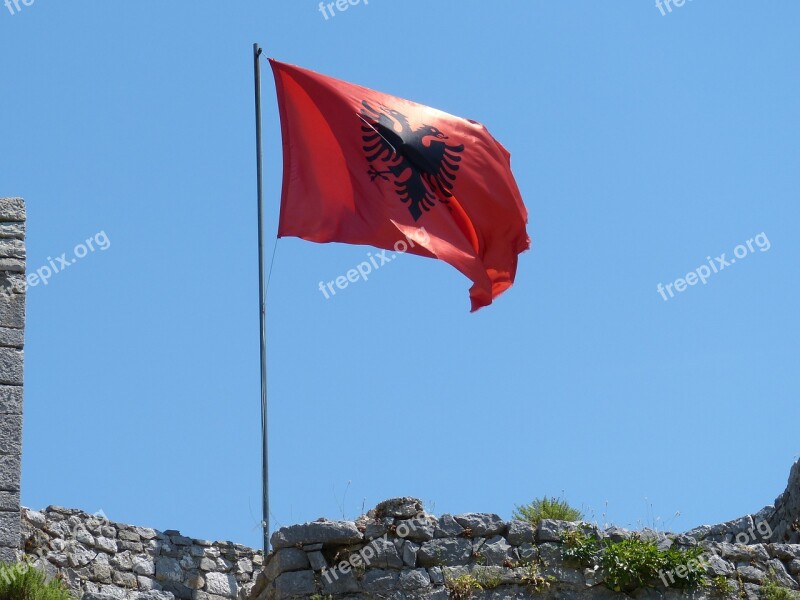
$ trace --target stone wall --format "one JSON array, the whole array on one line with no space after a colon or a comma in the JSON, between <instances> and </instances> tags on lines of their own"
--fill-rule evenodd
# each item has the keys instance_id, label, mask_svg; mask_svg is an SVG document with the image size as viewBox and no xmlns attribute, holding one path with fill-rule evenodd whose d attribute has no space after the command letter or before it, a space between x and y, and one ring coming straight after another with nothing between
<instances>
[{"instance_id":1,"label":"stone wall","mask_svg":"<svg viewBox=\"0 0 800 600\"><path fill-rule=\"evenodd\" d=\"M715 541L700 541L685 534L669 534L648 530L634 533L620 528L599 529L573 523L545 520L535 527L521 521L505 521L495 514L426 515L419 500L406 498L384 502L356 522L322 520L281 529L272 536L273 551L268 558L263 577L253 591L258 600L329 598L416 600L494 600L538 598L636 598L643 599L736 597L757 600L768 575L782 587L799 590L800 545L764 543L770 532L766 524L752 530L755 538L744 544ZM616 542L635 536L655 542L660 550L703 548L703 565L710 587L684 591L674 588L675 576L667 572L648 587L612 592L600 568L586 568L562 554L565 533L578 530L602 540ZM725 594L710 583L718 577L727 582Z\"/></svg>"},{"instance_id":2,"label":"stone wall","mask_svg":"<svg viewBox=\"0 0 800 600\"><path fill-rule=\"evenodd\" d=\"M23 374L23 355L25 312L25 206L23 200L18 198L0 198L0 562L11 562L16 559L20 537L20 472L22 437Z\"/></svg>"},{"instance_id":3,"label":"stone wall","mask_svg":"<svg viewBox=\"0 0 800 600\"><path fill-rule=\"evenodd\" d=\"M22 510L22 539L26 555L35 561L36 566L64 580L78 597L129 599L148 597L160 600L235 600L248 597L254 586L254 577L263 565L263 553L228 542L213 542L188 538L175 531L161 531L111 522L102 514L90 515L78 510L50 507L43 511Z\"/></svg>"}]
</instances>

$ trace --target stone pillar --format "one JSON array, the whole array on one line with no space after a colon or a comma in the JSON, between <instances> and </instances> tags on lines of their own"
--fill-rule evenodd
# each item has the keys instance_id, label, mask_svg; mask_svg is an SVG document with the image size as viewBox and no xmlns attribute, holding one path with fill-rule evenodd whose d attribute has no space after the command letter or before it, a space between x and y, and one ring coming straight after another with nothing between
<instances>
[{"instance_id":1,"label":"stone pillar","mask_svg":"<svg viewBox=\"0 0 800 600\"><path fill-rule=\"evenodd\" d=\"M22 198L0 198L0 562L14 562L20 545L20 497L23 389L23 354L25 311L25 206Z\"/></svg>"}]
</instances>

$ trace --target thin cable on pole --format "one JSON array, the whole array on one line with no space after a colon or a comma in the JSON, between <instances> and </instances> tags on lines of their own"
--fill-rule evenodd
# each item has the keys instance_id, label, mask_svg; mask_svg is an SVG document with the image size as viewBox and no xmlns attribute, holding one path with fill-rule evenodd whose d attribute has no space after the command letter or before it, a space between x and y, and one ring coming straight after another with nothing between
<instances>
[{"instance_id":1,"label":"thin cable on pole","mask_svg":"<svg viewBox=\"0 0 800 600\"><path fill-rule=\"evenodd\" d=\"M258 223L259 302L260 336L261 380L262 454L262 476L263 504L262 508L263 546L265 557L269 551L270 516L269 497L268 411L267 380L266 312L266 292L264 246L263 199L263 166L260 57L262 50L256 42L253 46L254 54L256 136Z\"/></svg>"}]
</instances>

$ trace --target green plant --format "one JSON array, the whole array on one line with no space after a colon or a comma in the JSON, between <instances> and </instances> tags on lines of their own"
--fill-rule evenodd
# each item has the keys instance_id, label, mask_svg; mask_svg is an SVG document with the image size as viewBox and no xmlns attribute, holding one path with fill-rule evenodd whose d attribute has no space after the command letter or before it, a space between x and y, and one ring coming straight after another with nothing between
<instances>
[{"instance_id":1,"label":"green plant","mask_svg":"<svg viewBox=\"0 0 800 600\"><path fill-rule=\"evenodd\" d=\"M595 565L597 560L597 556L600 550L600 546L596 538L589 536L581 530L569 530L561 533L562 549L562 555L565 559L574 561L584 567L591 567Z\"/></svg>"},{"instance_id":2,"label":"green plant","mask_svg":"<svg viewBox=\"0 0 800 600\"><path fill-rule=\"evenodd\" d=\"M703 574L702 563L698 559L702 551L701 547L685 550L670 549L665 551L659 550L655 543L634 537L606 545L599 562L605 572L606 584L614 591L629 591L636 588L652 586L660 579L667 585L678 588L686 588L697 587L702 580Z\"/></svg>"},{"instance_id":3,"label":"green plant","mask_svg":"<svg viewBox=\"0 0 800 600\"><path fill-rule=\"evenodd\" d=\"M725 576L721 575L718 575L711 580L711 591L725 598L730 597L733 593L733 587Z\"/></svg>"},{"instance_id":4,"label":"green plant","mask_svg":"<svg viewBox=\"0 0 800 600\"><path fill-rule=\"evenodd\" d=\"M768 575L762 583L760 591L760 597L763 600L797 600L797 594L789 589L781 585L774 570L775 569L770 569Z\"/></svg>"},{"instance_id":5,"label":"green plant","mask_svg":"<svg viewBox=\"0 0 800 600\"><path fill-rule=\"evenodd\" d=\"M481 583L473 576L469 574L464 574L454 579L446 578L445 584L449 591L451 600L470 600L474 590L483 590Z\"/></svg>"},{"instance_id":6,"label":"green plant","mask_svg":"<svg viewBox=\"0 0 800 600\"><path fill-rule=\"evenodd\" d=\"M700 587L704 582L704 564L700 557L703 552L703 548L697 547L684 550L680 550L675 548L671 548L665 551L660 551L663 562L659 576L660 578L663 573L674 573L674 580L670 577L670 586L683 589Z\"/></svg>"},{"instance_id":7,"label":"green plant","mask_svg":"<svg viewBox=\"0 0 800 600\"><path fill-rule=\"evenodd\" d=\"M541 592L549 588L551 583L555 581L555 578L551 576L544 577L541 572L541 563L537 560L532 560L525 565L526 569L521 579L522 583L534 592Z\"/></svg>"},{"instance_id":8,"label":"green plant","mask_svg":"<svg viewBox=\"0 0 800 600\"><path fill-rule=\"evenodd\" d=\"M58 580L47 581L45 573L35 568L28 562L23 562L12 565L0 564L0 600L72 600L70 593L62 581Z\"/></svg>"},{"instance_id":9,"label":"green plant","mask_svg":"<svg viewBox=\"0 0 800 600\"><path fill-rule=\"evenodd\" d=\"M325 596L320 594L315 594L311 596L310 595L310 600L333 600L333 595L329 595Z\"/></svg>"},{"instance_id":10,"label":"green plant","mask_svg":"<svg viewBox=\"0 0 800 600\"><path fill-rule=\"evenodd\" d=\"M491 567L476 567L473 573L475 578L482 587L482 589L494 589L500 586L502 582L499 572L499 569L495 569Z\"/></svg>"},{"instance_id":11,"label":"green plant","mask_svg":"<svg viewBox=\"0 0 800 600\"><path fill-rule=\"evenodd\" d=\"M527 521L535 526L543 519L550 519L568 521L578 521L582 520L583 516L582 512L570 506L566 500L553 497L545 497L533 500L530 504L515 507L512 517L517 520Z\"/></svg>"}]
</instances>

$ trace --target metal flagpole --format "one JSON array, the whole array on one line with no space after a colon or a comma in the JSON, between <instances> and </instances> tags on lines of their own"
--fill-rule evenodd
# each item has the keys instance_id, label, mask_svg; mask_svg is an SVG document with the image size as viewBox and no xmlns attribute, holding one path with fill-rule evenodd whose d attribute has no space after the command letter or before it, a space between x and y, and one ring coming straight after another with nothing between
<instances>
[{"instance_id":1,"label":"metal flagpole","mask_svg":"<svg viewBox=\"0 0 800 600\"><path fill-rule=\"evenodd\" d=\"M268 449L268 410L267 377L266 328L266 295L263 216L263 164L261 98L261 80L260 57L262 50L256 42L253 46L254 53L255 103L256 127L257 186L258 216L258 240L260 319L261 396L262 426L262 469L263 503L262 509L263 545L265 557L269 550L270 517L269 512L269 472Z\"/></svg>"}]
</instances>

